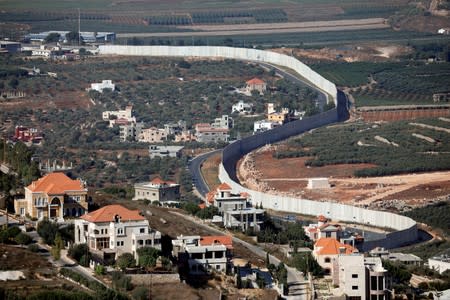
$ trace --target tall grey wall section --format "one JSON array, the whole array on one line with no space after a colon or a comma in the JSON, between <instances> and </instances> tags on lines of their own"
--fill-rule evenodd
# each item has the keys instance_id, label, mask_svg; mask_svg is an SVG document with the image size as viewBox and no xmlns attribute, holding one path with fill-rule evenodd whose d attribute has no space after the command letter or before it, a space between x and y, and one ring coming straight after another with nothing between
<instances>
[{"instance_id":1,"label":"tall grey wall section","mask_svg":"<svg viewBox=\"0 0 450 300\"><path fill-rule=\"evenodd\" d=\"M291 56L263 50L242 48L210 46L132 46L110 45L99 45L99 54L123 55L134 56L162 56L185 57L193 57L226 58L269 63L290 68L305 78L318 88L327 94L329 101L332 100L337 106L337 89L334 83L329 81L298 60Z\"/></svg>"}]
</instances>

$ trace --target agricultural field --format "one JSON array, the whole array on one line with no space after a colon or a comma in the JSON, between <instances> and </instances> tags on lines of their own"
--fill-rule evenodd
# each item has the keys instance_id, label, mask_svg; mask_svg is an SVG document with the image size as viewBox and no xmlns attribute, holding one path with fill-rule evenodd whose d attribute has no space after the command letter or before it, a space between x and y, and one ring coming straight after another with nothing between
<instances>
[{"instance_id":1,"label":"agricultural field","mask_svg":"<svg viewBox=\"0 0 450 300\"><path fill-rule=\"evenodd\" d=\"M285 157L310 157L305 162L306 166L317 167L328 165L349 164L370 164L374 166L355 171L353 176L380 176L427 171L450 170L450 126L448 122L431 119L414 120L413 122L447 129L449 132L441 131L437 129L418 127L406 121L396 122L385 124L374 124L356 123L343 126L320 128L299 138L291 140L288 144L288 149L278 151L273 155L281 160ZM428 137L428 141L417 137L413 134Z\"/></svg>"},{"instance_id":2,"label":"agricultural field","mask_svg":"<svg viewBox=\"0 0 450 300\"><path fill-rule=\"evenodd\" d=\"M31 31L55 29L55 25L64 27L77 22L79 8L83 29L95 31L105 30L120 32L143 32L174 31L168 27L202 24L246 24L345 19L355 19L379 17L387 18L399 11L408 7L408 0L384 1L375 2L366 0L352 1L309 1L269 1L253 0L249 2L223 1L183 1L179 0L167 1L109 1L105 0L72 2L68 1L57 2L49 1L30 2L22 0L17 1L5 0L0 2L1 13L0 18L3 22L13 22L25 24L31 27Z\"/></svg>"},{"instance_id":3,"label":"agricultural field","mask_svg":"<svg viewBox=\"0 0 450 300\"><path fill-rule=\"evenodd\" d=\"M405 60L400 62L380 62L374 63L368 62L342 63L338 62L328 63L321 63L313 65L314 69L333 82L342 87L349 87L356 106L368 106L409 104L433 104L433 93L440 93L448 91L448 82L450 82L450 63L446 62L434 63L430 63L423 61L419 61L413 62L409 60Z\"/></svg>"},{"instance_id":4,"label":"agricultural field","mask_svg":"<svg viewBox=\"0 0 450 300\"><path fill-rule=\"evenodd\" d=\"M421 207L447 198L450 192L450 124L446 118L427 118L411 122L403 121L388 123L372 123L354 122L346 124L339 124L317 129L287 141L259 149L245 156L238 165L238 175L241 183L252 189L274 194L323 201L332 201L365 206L375 209L388 209L396 211L404 211L414 207ZM329 189L307 189L308 178L327 177L331 185Z\"/></svg>"}]
</instances>

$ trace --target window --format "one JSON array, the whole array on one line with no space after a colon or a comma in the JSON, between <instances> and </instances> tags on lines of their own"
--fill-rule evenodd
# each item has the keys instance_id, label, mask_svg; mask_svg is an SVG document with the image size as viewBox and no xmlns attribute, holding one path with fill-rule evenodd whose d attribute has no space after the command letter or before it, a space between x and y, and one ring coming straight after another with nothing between
<instances>
[{"instance_id":1,"label":"window","mask_svg":"<svg viewBox=\"0 0 450 300\"><path fill-rule=\"evenodd\" d=\"M140 228L140 233L145 233L145 228Z\"/></svg>"},{"instance_id":2,"label":"window","mask_svg":"<svg viewBox=\"0 0 450 300\"><path fill-rule=\"evenodd\" d=\"M220 258L224 257L224 252L222 251L216 251L215 254L215 258Z\"/></svg>"},{"instance_id":3,"label":"window","mask_svg":"<svg viewBox=\"0 0 450 300\"><path fill-rule=\"evenodd\" d=\"M207 259L211 259L213 256L213 252L209 251L205 253L205 258Z\"/></svg>"},{"instance_id":4,"label":"window","mask_svg":"<svg viewBox=\"0 0 450 300\"><path fill-rule=\"evenodd\" d=\"M216 265L216 270L220 270L220 265Z\"/></svg>"},{"instance_id":5,"label":"window","mask_svg":"<svg viewBox=\"0 0 450 300\"><path fill-rule=\"evenodd\" d=\"M118 228L117 231L118 236L119 235L123 235L124 233L124 232L123 228Z\"/></svg>"},{"instance_id":6,"label":"window","mask_svg":"<svg viewBox=\"0 0 450 300\"><path fill-rule=\"evenodd\" d=\"M379 276L378 279L378 290L384 290L384 280L383 276Z\"/></svg>"},{"instance_id":7,"label":"window","mask_svg":"<svg viewBox=\"0 0 450 300\"><path fill-rule=\"evenodd\" d=\"M352 286L352 290L358 290L358 286Z\"/></svg>"},{"instance_id":8,"label":"window","mask_svg":"<svg viewBox=\"0 0 450 300\"><path fill-rule=\"evenodd\" d=\"M358 278L358 274L352 274L352 278Z\"/></svg>"},{"instance_id":9,"label":"window","mask_svg":"<svg viewBox=\"0 0 450 300\"><path fill-rule=\"evenodd\" d=\"M377 277L375 276L371 276L370 281L370 289L372 290L376 290L377 288Z\"/></svg>"},{"instance_id":10,"label":"window","mask_svg":"<svg viewBox=\"0 0 450 300\"><path fill-rule=\"evenodd\" d=\"M324 260L325 263L330 263L331 261L332 260L328 257L327 256Z\"/></svg>"}]
</instances>

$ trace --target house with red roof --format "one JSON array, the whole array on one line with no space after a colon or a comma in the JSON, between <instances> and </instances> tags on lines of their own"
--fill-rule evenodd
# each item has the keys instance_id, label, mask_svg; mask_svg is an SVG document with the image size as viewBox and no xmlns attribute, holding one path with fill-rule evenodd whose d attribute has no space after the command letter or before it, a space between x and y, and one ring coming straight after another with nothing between
<instances>
[{"instance_id":1,"label":"house with red roof","mask_svg":"<svg viewBox=\"0 0 450 300\"><path fill-rule=\"evenodd\" d=\"M350 245L341 243L334 238L321 238L316 241L312 254L319 264L324 270L326 275L333 275L333 265L336 259L341 255L346 255L359 252L358 250Z\"/></svg>"},{"instance_id":2,"label":"house with red roof","mask_svg":"<svg viewBox=\"0 0 450 300\"><path fill-rule=\"evenodd\" d=\"M312 241L316 241L317 239L324 238L334 238L338 240L341 238L342 229L339 224L330 223L328 219L322 215L319 215L317 218L318 222L307 225L309 226L304 226L305 233Z\"/></svg>"},{"instance_id":3,"label":"house with red roof","mask_svg":"<svg viewBox=\"0 0 450 300\"><path fill-rule=\"evenodd\" d=\"M253 91L257 91L261 94L263 94L266 90L266 82L256 77L251 79L246 82L246 88L245 88L248 93L250 93Z\"/></svg>"},{"instance_id":4,"label":"house with red roof","mask_svg":"<svg viewBox=\"0 0 450 300\"><path fill-rule=\"evenodd\" d=\"M143 182L134 184L135 194L132 200L144 200L157 201L163 203L178 202L180 199L180 185L174 182L170 181L163 180L157 177L148 182Z\"/></svg>"},{"instance_id":5,"label":"house with red roof","mask_svg":"<svg viewBox=\"0 0 450 300\"><path fill-rule=\"evenodd\" d=\"M151 247L161 249L161 233L150 228L148 220L140 214L139 210L130 210L121 205L109 205L84 215L75 221L75 244L86 243L96 262L101 263L111 262L120 255L124 253L132 253L135 258L137 258L137 249L143 247Z\"/></svg>"},{"instance_id":6,"label":"house with red roof","mask_svg":"<svg viewBox=\"0 0 450 300\"><path fill-rule=\"evenodd\" d=\"M30 217L39 219L48 218L60 220L66 217L76 217L82 215L88 210L87 189L85 183L79 179L74 180L70 178L63 173L57 172L48 174L37 180L32 182L29 186L25 187L25 198L14 201L15 212L22 216L29 215Z\"/></svg>"}]
</instances>

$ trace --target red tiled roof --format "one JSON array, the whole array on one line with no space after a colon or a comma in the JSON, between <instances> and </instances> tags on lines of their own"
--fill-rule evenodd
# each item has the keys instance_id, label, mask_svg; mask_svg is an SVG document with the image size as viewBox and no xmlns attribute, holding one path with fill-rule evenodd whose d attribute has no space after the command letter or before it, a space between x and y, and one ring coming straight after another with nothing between
<instances>
[{"instance_id":1,"label":"red tiled roof","mask_svg":"<svg viewBox=\"0 0 450 300\"><path fill-rule=\"evenodd\" d=\"M170 181L165 181L158 177L156 177L150 181L153 184L157 184L161 185L168 184L166 185L174 184L174 182Z\"/></svg>"},{"instance_id":2,"label":"red tiled roof","mask_svg":"<svg viewBox=\"0 0 450 300\"><path fill-rule=\"evenodd\" d=\"M316 252L319 255L331 255L346 254L350 254L355 252L359 252L356 249L349 245L340 243L336 239L332 238L319 238L314 245L314 249L315 248L317 247L322 248ZM340 248L344 248L345 249L344 253L341 253Z\"/></svg>"},{"instance_id":3,"label":"red tiled roof","mask_svg":"<svg viewBox=\"0 0 450 300\"><path fill-rule=\"evenodd\" d=\"M209 203L213 204L214 202L215 194L215 190L211 191L206 194L206 198L208 202Z\"/></svg>"},{"instance_id":4,"label":"red tiled roof","mask_svg":"<svg viewBox=\"0 0 450 300\"><path fill-rule=\"evenodd\" d=\"M248 198L250 197L250 194L246 192L241 192L240 195L241 197Z\"/></svg>"},{"instance_id":5,"label":"red tiled roof","mask_svg":"<svg viewBox=\"0 0 450 300\"><path fill-rule=\"evenodd\" d=\"M202 236L200 240L200 244L201 246L205 246L219 244L225 245L227 249L233 249L232 242L232 237L230 236Z\"/></svg>"},{"instance_id":6,"label":"red tiled roof","mask_svg":"<svg viewBox=\"0 0 450 300\"><path fill-rule=\"evenodd\" d=\"M48 174L41 178L37 180L32 182L27 188L33 192L44 192L48 194L63 194L69 191L88 191L84 186L80 180L73 180L67 176L63 173L57 173L52 173Z\"/></svg>"},{"instance_id":7,"label":"red tiled roof","mask_svg":"<svg viewBox=\"0 0 450 300\"><path fill-rule=\"evenodd\" d=\"M81 218L87 221L96 223L107 222L113 222L116 216L120 217L121 222L134 221L138 221L145 220L145 218L139 214L139 210L130 210L120 205L108 205L90 213L81 216Z\"/></svg>"},{"instance_id":8,"label":"red tiled roof","mask_svg":"<svg viewBox=\"0 0 450 300\"><path fill-rule=\"evenodd\" d=\"M253 84L265 84L265 82L264 81L260 79L255 77L255 78L252 79L247 81L246 84L250 85Z\"/></svg>"},{"instance_id":9,"label":"red tiled roof","mask_svg":"<svg viewBox=\"0 0 450 300\"><path fill-rule=\"evenodd\" d=\"M203 202L199 204L198 203L198 207L201 209L202 209L206 208L206 204Z\"/></svg>"},{"instance_id":10,"label":"red tiled roof","mask_svg":"<svg viewBox=\"0 0 450 300\"><path fill-rule=\"evenodd\" d=\"M232 189L227 183L223 183L219 185L216 190L222 190L220 191L229 190L231 191Z\"/></svg>"}]
</instances>

